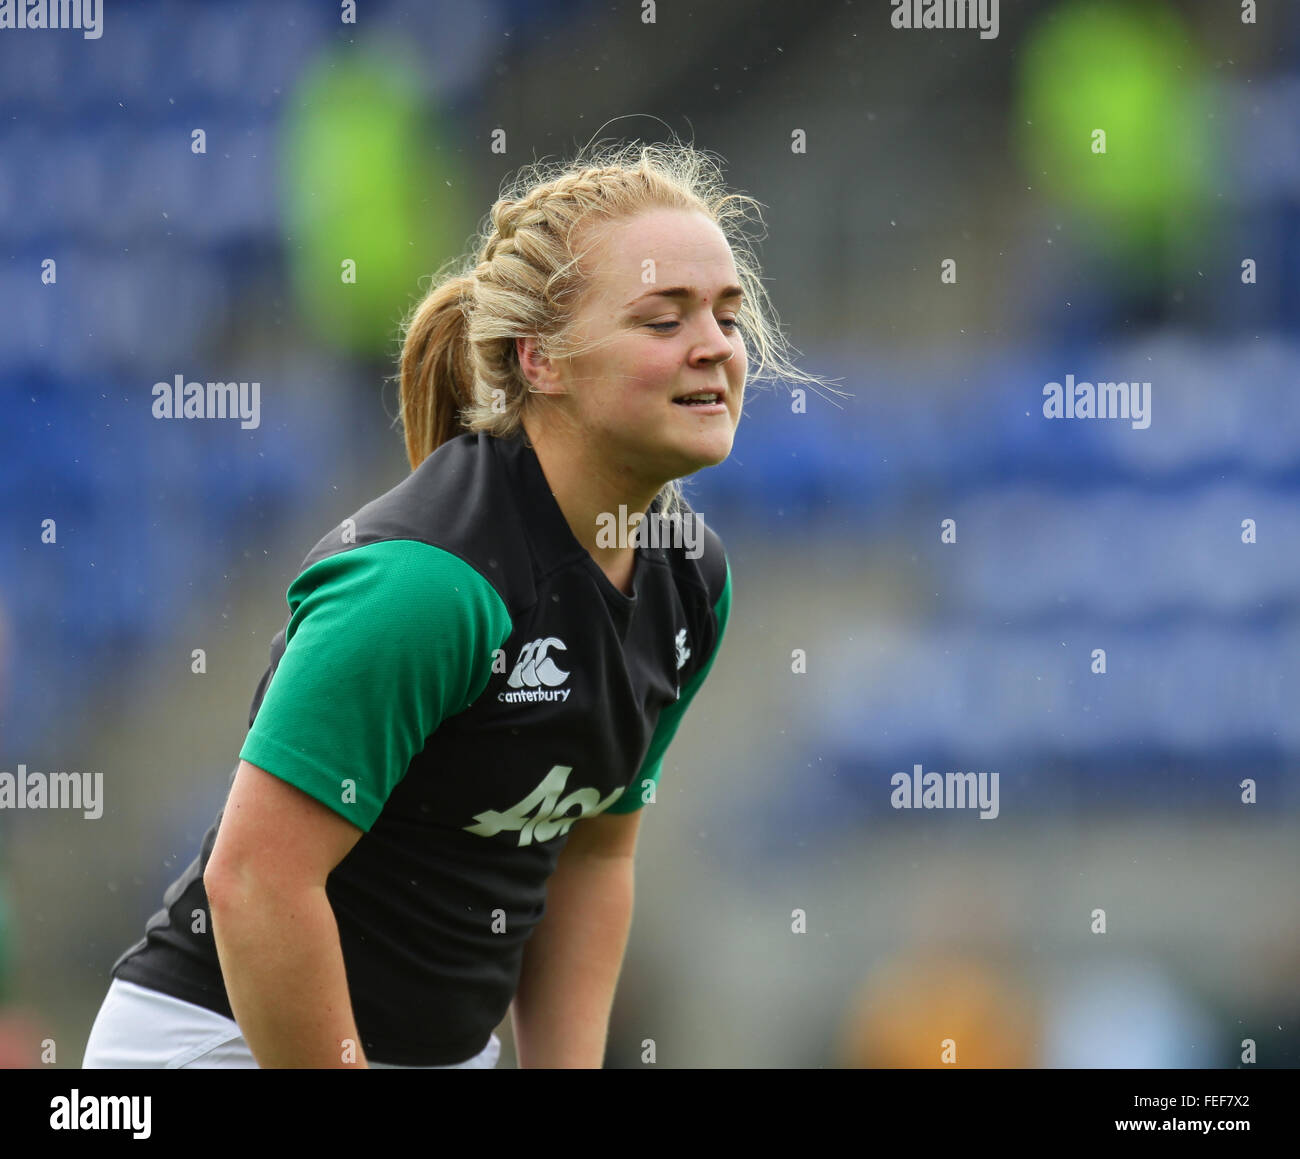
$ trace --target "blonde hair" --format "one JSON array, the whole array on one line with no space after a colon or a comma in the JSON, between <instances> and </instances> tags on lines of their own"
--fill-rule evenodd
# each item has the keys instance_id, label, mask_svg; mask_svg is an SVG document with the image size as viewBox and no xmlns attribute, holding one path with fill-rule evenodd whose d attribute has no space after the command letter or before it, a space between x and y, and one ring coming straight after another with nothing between
<instances>
[{"instance_id":1,"label":"blonde hair","mask_svg":"<svg viewBox=\"0 0 1300 1159\"><path fill-rule=\"evenodd\" d=\"M570 163L535 163L520 170L508 192L496 201L472 253L435 275L432 288L403 323L398 416L412 469L446 441L468 430L506 437L519 432L531 395L517 356L516 337L535 336L542 356L570 358L599 344L575 344L570 331L586 287L575 238L588 226L623 221L647 209L670 208L700 211L719 227L728 241L744 296L738 315L739 329L752 360L748 380L789 379L821 384L791 364L744 227L751 207L757 212L759 203L743 194L726 192L720 168L705 151L677 142L668 145L631 143L581 151ZM673 479L659 494L660 511L680 511L680 485Z\"/></svg>"}]
</instances>

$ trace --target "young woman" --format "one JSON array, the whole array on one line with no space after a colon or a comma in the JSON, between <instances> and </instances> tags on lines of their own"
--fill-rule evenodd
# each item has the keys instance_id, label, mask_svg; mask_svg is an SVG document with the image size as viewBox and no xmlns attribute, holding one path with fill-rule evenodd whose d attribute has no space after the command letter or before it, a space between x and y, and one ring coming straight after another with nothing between
<instances>
[{"instance_id":1,"label":"young woman","mask_svg":"<svg viewBox=\"0 0 1300 1159\"><path fill-rule=\"evenodd\" d=\"M289 622L274 640L225 807L137 943L118 960L86 1050L84 1067L494 1067L500 1045L494 1030L510 1010L521 1066L599 1067L631 919L636 834L678 723L710 671L729 616L732 580L721 541L686 504L675 481L730 454L749 369L745 333L765 368L806 379L786 362L752 255L731 228L750 199L725 192L716 166L690 146L613 148L546 177L532 166L495 206L474 262L435 286L406 323L401 366L401 414L412 475L321 538L288 591Z\"/></svg>"}]
</instances>

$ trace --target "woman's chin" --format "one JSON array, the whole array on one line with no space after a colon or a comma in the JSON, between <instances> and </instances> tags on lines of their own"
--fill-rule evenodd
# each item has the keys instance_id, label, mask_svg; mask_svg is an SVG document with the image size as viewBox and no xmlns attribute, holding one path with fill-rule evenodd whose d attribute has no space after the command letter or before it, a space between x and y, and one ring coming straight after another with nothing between
<instances>
[{"instance_id":1,"label":"woman's chin","mask_svg":"<svg viewBox=\"0 0 1300 1159\"><path fill-rule=\"evenodd\" d=\"M734 432L729 428L713 432L704 432L679 444L680 456L690 464L681 474L689 474L702 469L720 464L731 454Z\"/></svg>"}]
</instances>

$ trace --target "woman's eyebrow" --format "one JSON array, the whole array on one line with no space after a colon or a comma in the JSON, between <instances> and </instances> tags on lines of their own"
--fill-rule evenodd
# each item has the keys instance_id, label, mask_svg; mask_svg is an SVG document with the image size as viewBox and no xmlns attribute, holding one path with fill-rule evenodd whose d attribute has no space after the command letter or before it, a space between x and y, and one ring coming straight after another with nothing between
<instances>
[{"instance_id":1,"label":"woman's eyebrow","mask_svg":"<svg viewBox=\"0 0 1300 1159\"><path fill-rule=\"evenodd\" d=\"M648 297L657 296L672 298L691 298L697 296L698 292L695 288L687 286L679 286L660 290L652 290L626 303L626 307L630 307ZM735 284L724 288L718 295L718 301L743 298L743 289Z\"/></svg>"}]
</instances>

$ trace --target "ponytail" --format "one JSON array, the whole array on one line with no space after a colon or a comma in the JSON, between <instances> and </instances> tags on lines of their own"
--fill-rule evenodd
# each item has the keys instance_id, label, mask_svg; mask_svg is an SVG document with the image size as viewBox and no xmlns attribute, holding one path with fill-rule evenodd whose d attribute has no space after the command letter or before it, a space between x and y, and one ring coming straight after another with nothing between
<instances>
[{"instance_id":1,"label":"ponytail","mask_svg":"<svg viewBox=\"0 0 1300 1159\"><path fill-rule=\"evenodd\" d=\"M461 413L472 404L474 373L467 342L467 322L464 305L465 298L473 292L473 276L457 276L435 287L420 303L405 326L400 364L399 408L408 457L413 471L438 447L468 429Z\"/></svg>"}]
</instances>

